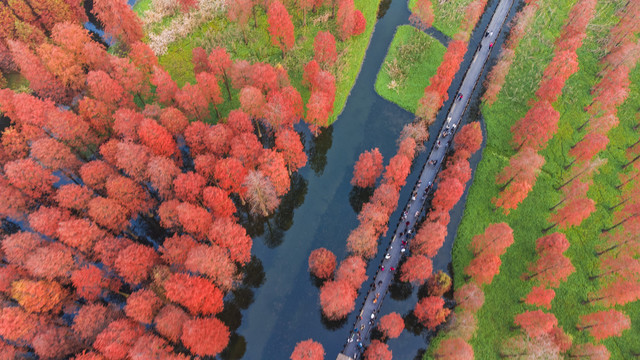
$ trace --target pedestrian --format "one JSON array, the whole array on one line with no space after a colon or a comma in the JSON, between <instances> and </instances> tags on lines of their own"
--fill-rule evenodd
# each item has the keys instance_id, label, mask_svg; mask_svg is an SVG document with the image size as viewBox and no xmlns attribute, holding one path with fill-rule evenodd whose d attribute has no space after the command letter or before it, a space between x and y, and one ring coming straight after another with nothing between
<instances>
[{"instance_id":1,"label":"pedestrian","mask_svg":"<svg viewBox=\"0 0 640 360\"><path fill-rule=\"evenodd\" d=\"M381 271L384 271L385 268L383 267L385 266L381 266Z\"/></svg>"},{"instance_id":2,"label":"pedestrian","mask_svg":"<svg viewBox=\"0 0 640 360\"><path fill-rule=\"evenodd\" d=\"M419 210L417 211L416 212L414 216L415 217L417 218L419 216L420 212Z\"/></svg>"},{"instance_id":3,"label":"pedestrian","mask_svg":"<svg viewBox=\"0 0 640 360\"><path fill-rule=\"evenodd\" d=\"M412 229L409 229L407 233L409 235L411 235L412 231Z\"/></svg>"},{"instance_id":4,"label":"pedestrian","mask_svg":"<svg viewBox=\"0 0 640 360\"><path fill-rule=\"evenodd\" d=\"M395 269L396 268L392 267L391 266L390 271L395 271Z\"/></svg>"},{"instance_id":5,"label":"pedestrian","mask_svg":"<svg viewBox=\"0 0 640 360\"><path fill-rule=\"evenodd\" d=\"M401 253L404 253L406 251L404 247L401 249Z\"/></svg>"},{"instance_id":6,"label":"pedestrian","mask_svg":"<svg viewBox=\"0 0 640 360\"><path fill-rule=\"evenodd\" d=\"M371 316L372 321L375 317L375 315L373 312L371 315Z\"/></svg>"},{"instance_id":7,"label":"pedestrian","mask_svg":"<svg viewBox=\"0 0 640 360\"><path fill-rule=\"evenodd\" d=\"M490 43L489 45L489 49L492 49L493 45L493 43Z\"/></svg>"},{"instance_id":8,"label":"pedestrian","mask_svg":"<svg viewBox=\"0 0 640 360\"><path fill-rule=\"evenodd\" d=\"M410 223L408 220L406 223L407 228L409 226L410 224Z\"/></svg>"},{"instance_id":9,"label":"pedestrian","mask_svg":"<svg viewBox=\"0 0 640 360\"><path fill-rule=\"evenodd\" d=\"M406 240L402 240L402 245L406 245L407 244Z\"/></svg>"},{"instance_id":10,"label":"pedestrian","mask_svg":"<svg viewBox=\"0 0 640 360\"><path fill-rule=\"evenodd\" d=\"M391 256L388 252L385 256L385 259L389 259Z\"/></svg>"},{"instance_id":11,"label":"pedestrian","mask_svg":"<svg viewBox=\"0 0 640 360\"><path fill-rule=\"evenodd\" d=\"M381 286L382 285L382 281L380 281L382 280L378 281L378 285Z\"/></svg>"}]
</instances>

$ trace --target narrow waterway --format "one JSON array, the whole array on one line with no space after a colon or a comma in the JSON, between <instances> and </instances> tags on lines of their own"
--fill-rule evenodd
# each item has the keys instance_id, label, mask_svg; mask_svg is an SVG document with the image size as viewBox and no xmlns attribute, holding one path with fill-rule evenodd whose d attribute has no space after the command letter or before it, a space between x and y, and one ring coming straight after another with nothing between
<instances>
[{"instance_id":1,"label":"narrow waterway","mask_svg":"<svg viewBox=\"0 0 640 360\"><path fill-rule=\"evenodd\" d=\"M330 360L341 351L356 316L355 312L343 321L335 323L323 319L319 305L319 284L315 283L307 272L307 259L313 248L324 247L334 252L340 261L345 258L346 239L350 231L357 226L356 210L367 195L355 192L349 183L352 176L352 167L362 151L378 146L386 161L396 152L395 142L403 125L411 121L414 115L378 96L374 90L375 80L397 26L408 23L409 13L406 0L393 0L377 24L359 76L345 107L337 122L315 140L303 129L310 161L294 180L294 189L284 202L281 211L266 222L256 223L244 218L254 240L253 252L258 260L253 262L247 286L240 289L225 307L224 319L237 332L222 359L288 359L296 343L311 338L322 343ZM407 317L407 330L397 339L390 340L388 344L396 359L421 358L430 334ZM396 286L385 301L380 315L395 311L407 316L417 301L417 290L406 286ZM446 270L451 260L451 247L462 212L466 192L462 200L452 211L448 237L443 247L434 260L434 269ZM450 90L451 99L458 86L474 51L469 51ZM478 118L478 87L472 96L470 108L463 121ZM414 183L427 156L423 153L416 160L407 184ZM384 253L380 251L378 257L369 263L368 273L370 280ZM405 204L413 186L406 186L401 192L400 203ZM482 35L479 31L471 40L469 48L474 50ZM438 131L445 115L439 114L433 133ZM486 13L491 14L498 1L490 0ZM485 29L490 16L483 16L478 26ZM471 160L473 170L480 158L479 152ZM380 249L387 247L389 238L380 239ZM362 291L355 303L361 304L366 291ZM399 215L397 210L390 218L397 219ZM501 46L502 34L496 46ZM361 288L368 289L369 281ZM448 109L451 100L443 106ZM517 5L511 10L511 17Z\"/></svg>"}]
</instances>

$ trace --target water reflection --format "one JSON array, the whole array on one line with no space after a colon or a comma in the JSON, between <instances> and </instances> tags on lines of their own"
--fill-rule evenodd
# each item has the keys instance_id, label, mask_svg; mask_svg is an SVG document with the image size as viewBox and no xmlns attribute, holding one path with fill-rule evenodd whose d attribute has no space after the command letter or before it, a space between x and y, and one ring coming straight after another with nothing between
<instances>
[{"instance_id":1,"label":"water reflection","mask_svg":"<svg viewBox=\"0 0 640 360\"><path fill-rule=\"evenodd\" d=\"M326 279L321 279L310 273L309 274L309 279L313 286L319 289L323 286L326 281Z\"/></svg>"},{"instance_id":2,"label":"water reflection","mask_svg":"<svg viewBox=\"0 0 640 360\"><path fill-rule=\"evenodd\" d=\"M363 188L354 186L349 194L349 202L351 206L356 213L360 212L364 204L369 201L374 192L374 188L372 187Z\"/></svg>"},{"instance_id":3,"label":"water reflection","mask_svg":"<svg viewBox=\"0 0 640 360\"><path fill-rule=\"evenodd\" d=\"M232 333L230 337L229 345L227 347L219 356L224 360L236 360L241 359L244 355L246 351L247 343L244 337L236 333Z\"/></svg>"},{"instance_id":4,"label":"water reflection","mask_svg":"<svg viewBox=\"0 0 640 360\"><path fill-rule=\"evenodd\" d=\"M216 316L224 323L228 326L231 331L234 331L239 328L242 323L242 315L239 308L234 303L229 301L225 301L223 310Z\"/></svg>"},{"instance_id":5,"label":"water reflection","mask_svg":"<svg viewBox=\"0 0 640 360\"><path fill-rule=\"evenodd\" d=\"M242 284L250 287L257 288L263 285L266 279L264 269L262 263L260 259L254 255L251 256L251 261L244 266L242 270L244 276Z\"/></svg>"},{"instance_id":6,"label":"water reflection","mask_svg":"<svg viewBox=\"0 0 640 360\"><path fill-rule=\"evenodd\" d=\"M377 18L380 19L384 17L391 4L392 0L382 0L379 6L378 12L377 14Z\"/></svg>"},{"instance_id":7,"label":"water reflection","mask_svg":"<svg viewBox=\"0 0 640 360\"><path fill-rule=\"evenodd\" d=\"M322 131L319 135L311 140L309 150L308 149L309 164L310 168L314 171L317 176L322 175L323 172L327 163L327 151L331 148L333 140L333 131L334 127L330 126Z\"/></svg>"},{"instance_id":8,"label":"water reflection","mask_svg":"<svg viewBox=\"0 0 640 360\"><path fill-rule=\"evenodd\" d=\"M322 325L328 330L333 331L335 331L343 327L347 324L348 317L338 320L331 320L325 317L321 310L318 311L319 315L320 313L321 321Z\"/></svg>"},{"instance_id":9,"label":"water reflection","mask_svg":"<svg viewBox=\"0 0 640 360\"><path fill-rule=\"evenodd\" d=\"M250 288L246 287L240 287L233 290L233 303L241 309L246 309L253 303L254 299L254 292Z\"/></svg>"}]
</instances>

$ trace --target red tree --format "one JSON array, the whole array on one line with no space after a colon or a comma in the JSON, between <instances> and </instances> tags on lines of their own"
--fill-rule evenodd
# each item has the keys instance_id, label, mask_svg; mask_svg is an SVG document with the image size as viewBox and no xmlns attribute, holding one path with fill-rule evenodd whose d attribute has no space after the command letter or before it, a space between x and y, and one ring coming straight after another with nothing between
<instances>
[{"instance_id":1,"label":"red tree","mask_svg":"<svg viewBox=\"0 0 640 360\"><path fill-rule=\"evenodd\" d=\"M378 340L373 340L366 350L364 354L364 359L369 360L392 360L392 352L388 349L388 345Z\"/></svg>"},{"instance_id":2,"label":"red tree","mask_svg":"<svg viewBox=\"0 0 640 360\"><path fill-rule=\"evenodd\" d=\"M176 83L166 71L159 66L155 66L153 74L151 78L151 82L156 88L156 93L157 99L161 104L166 105L171 105L179 89Z\"/></svg>"},{"instance_id":3,"label":"red tree","mask_svg":"<svg viewBox=\"0 0 640 360\"><path fill-rule=\"evenodd\" d=\"M473 278L479 285L486 284L490 284L492 281L494 276L498 274L501 263L500 257L496 255L484 254L485 255L480 255L474 258L465 269L465 273Z\"/></svg>"},{"instance_id":4,"label":"red tree","mask_svg":"<svg viewBox=\"0 0 640 360\"><path fill-rule=\"evenodd\" d=\"M209 100L200 86L188 83L183 86L183 88L177 91L175 95L175 101L189 117L202 121L208 118L208 112Z\"/></svg>"},{"instance_id":5,"label":"red tree","mask_svg":"<svg viewBox=\"0 0 640 360\"><path fill-rule=\"evenodd\" d=\"M546 289L541 286L535 286L527 296L524 300L524 302L530 305L534 305L548 309L552 308L551 307L551 302L555 296L555 291L552 289Z\"/></svg>"},{"instance_id":6,"label":"red tree","mask_svg":"<svg viewBox=\"0 0 640 360\"><path fill-rule=\"evenodd\" d=\"M554 287L558 286L560 282L566 280L567 277L575 271L575 269L568 258L561 254L555 253L544 253L536 262L530 265L529 269L531 274L527 275L525 279L537 279L542 285L546 285Z\"/></svg>"},{"instance_id":7,"label":"red tree","mask_svg":"<svg viewBox=\"0 0 640 360\"><path fill-rule=\"evenodd\" d=\"M166 305L159 311L154 320L155 330L163 336L174 343L179 341L182 334L183 323L190 319L189 315L180 308L180 307L169 304Z\"/></svg>"},{"instance_id":8,"label":"red tree","mask_svg":"<svg viewBox=\"0 0 640 360\"><path fill-rule=\"evenodd\" d=\"M251 86L247 86L242 88L240 92L239 98L242 110L254 118L258 118L262 117L264 111L265 101L264 95L262 93L258 88Z\"/></svg>"},{"instance_id":9,"label":"red tree","mask_svg":"<svg viewBox=\"0 0 640 360\"><path fill-rule=\"evenodd\" d=\"M605 134L607 133L590 132L584 136L581 140L572 147L568 154L575 158L570 164L570 165L577 161L579 162L588 161L594 158L600 151L604 150L609 142L609 138Z\"/></svg>"},{"instance_id":10,"label":"red tree","mask_svg":"<svg viewBox=\"0 0 640 360\"><path fill-rule=\"evenodd\" d=\"M124 279L126 281L132 284L138 284L143 281L146 280L153 266L155 266L159 259L158 255L153 248L147 247L137 243L133 243L121 251L115 261L115 268Z\"/></svg>"},{"instance_id":11,"label":"red tree","mask_svg":"<svg viewBox=\"0 0 640 360\"><path fill-rule=\"evenodd\" d=\"M123 0L95 0L92 13L96 15L103 25L106 33L130 45L142 39L144 35L142 24L140 20L130 6Z\"/></svg>"},{"instance_id":12,"label":"red tree","mask_svg":"<svg viewBox=\"0 0 640 360\"><path fill-rule=\"evenodd\" d=\"M110 359L121 360L126 358L129 350L138 338L144 334L145 330L141 325L127 318L123 318L110 323L107 328L100 333L93 344L94 348L101 352L106 358Z\"/></svg>"},{"instance_id":13,"label":"red tree","mask_svg":"<svg viewBox=\"0 0 640 360\"><path fill-rule=\"evenodd\" d=\"M216 318L196 318L185 322L183 326L183 332L181 338L183 344L193 353L202 356L214 356L221 352L228 345L230 333L226 325Z\"/></svg>"},{"instance_id":14,"label":"red tree","mask_svg":"<svg viewBox=\"0 0 640 360\"><path fill-rule=\"evenodd\" d=\"M334 270L336 266L336 256L330 251L324 248L319 248L312 251L309 257L309 271L315 276L321 279L327 279L332 277Z\"/></svg>"},{"instance_id":15,"label":"red tree","mask_svg":"<svg viewBox=\"0 0 640 360\"><path fill-rule=\"evenodd\" d=\"M363 282L367 280L366 269L366 262L361 258L357 256L350 256L343 260L338 268L336 272L335 279L336 281L340 281L344 280L351 284L354 289L359 289Z\"/></svg>"},{"instance_id":16,"label":"red tree","mask_svg":"<svg viewBox=\"0 0 640 360\"><path fill-rule=\"evenodd\" d=\"M414 312L419 321L425 326L432 330L445 321L451 310L444 308L444 302L443 298L430 296L422 299L417 303Z\"/></svg>"},{"instance_id":17,"label":"red tree","mask_svg":"<svg viewBox=\"0 0 640 360\"><path fill-rule=\"evenodd\" d=\"M276 149L281 153L290 172L294 172L305 165L307 161L307 157L304 151L304 147L300 140L298 133L290 129L282 129L276 133Z\"/></svg>"},{"instance_id":18,"label":"red tree","mask_svg":"<svg viewBox=\"0 0 640 360\"><path fill-rule=\"evenodd\" d=\"M412 253L424 255L429 258L431 258L435 256L442 246L445 240L447 233L447 227L439 222L429 221L425 221L418 231L415 237L411 242L410 246Z\"/></svg>"},{"instance_id":19,"label":"red tree","mask_svg":"<svg viewBox=\"0 0 640 360\"><path fill-rule=\"evenodd\" d=\"M248 26L248 22L254 5L252 0L239 0L237 1L231 2L228 4L227 13L228 19L231 21L236 22L241 29L245 43L247 43L246 32Z\"/></svg>"},{"instance_id":20,"label":"red tree","mask_svg":"<svg viewBox=\"0 0 640 360\"><path fill-rule=\"evenodd\" d=\"M385 338L397 338L401 334L404 329L404 321L401 315L395 312L392 312L380 318L378 329L383 333Z\"/></svg>"},{"instance_id":21,"label":"red tree","mask_svg":"<svg viewBox=\"0 0 640 360\"><path fill-rule=\"evenodd\" d=\"M576 345L570 352L570 356L575 358L595 360L610 360L610 353L604 344L596 345L588 343Z\"/></svg>"},{"instance_id":22,"label":"red tree","mask_svg":"<svg viewBox=\"0 0 640 360\"><path fill-rule=\"evenodd\" d=\"M339 36L342 41L346 41L353 35L355 27L355 6L353 0L340 0L337 15L337 23Z\"/></svg>"},{"instance_id":23,"label":"red tree","mask_svg":"<svg viewBox=\"0 0 640 360\"><path fill-rule=\"evenodd\" d=\"M402 266L401 271L401 275L400 280L402 281L415 283L420 285L424 283L432 274L432 264L431 260L424 256L420 255L413 255L407 259L407 260Z\"/></svg>"},{"instance_id":24,"label":"red tree","mask_svg":"<svg viewBox=\"0 0 640 360\"><path fill-rule=\"evenodd\" d=\"M473 237L470 246L474 254L474 255L483 254L491 254L501 256L512 243L513 245L513 230L505 222L499 223L491 224L486 228L484 233Z\"/></svg>"},{"instance_id":25,"label":"red tree","mask_svg":"<svg viewBox=\"0 0 640 360\"><path fill-rule=\"evenodd\" d=\"M472 122L463 126L455 136L454 140L456 151L460 150L464 150L470 154L473 154L480 149L482 142L483 137L481 128L479 122Z\"/></svg>"},{"instance_id":26,"label":"red tree","mask_svg":"<svg viewBox=\"0 0 640 360\"><path fill-rule=\"evenodd\" d=\"M81 307L73 320L73 324L71 328L75 334L81 339L90 343L94 341L97 335L105 329L114 319L112 309L108 308L104 305L97 303L90 303Z\"/></svg>"},{"instance_id":27,"label":"red tree","mask_svg":"<svg viewBox=\"0 0 640 360\"><path fill-rule=\"evenodd\" d=\"M324 316L330 320L338 320L347 316L355 307L355 300L357 296L357 292L348 281L342 280L344 281L329 281L324 284L320 291L320 302Z\"/></svg>"},{"instance_id":28,"label":"red tree","mask_svg":"<svg viewBox=\"0 0 640 360\"><path fill-rule=\"evenodd\" d=\"M554 233L549 235L541 237L536 240L536 251L542 255L547 253L551 253L562 254L569 248L570 245L564 233Z\"/></svg>"},{"instance_id":29,"label":"red tree","mask_svg":"<svg viewBox=\"0 0 640 360\"><path fill-rule=\"evenodd\" d=\"M318 62L325 70L333 67L337 59L336 44L334 37L330 32L321 31L317 33L317 34L314 40L314 60Z\"/></svg>"},{"instance_id":30,"label":"red tree","mask_svg":"<svg viewBox=\"0 0 640 360\"><path fill-rule=\"evenodd\" d=\"M512 126L511 131L513 133L512 144L515 149L519 149L524 146L531 147L536 150L544 149L548 140L551 139L557 130L560 114L552 106L549 101L542 100L535 103L523 118L519 120Z\"/></svg>"},{"instance_id":31,"label":"red tree","mask_svg":"<svg viewBox=\"0 0 640 360\"><path fill-rule=\"evenodd\" d=\"M434 357L437 359L456 360L460 360L473 359L474 355L473 348L466 342L460 338L449 338L441 342L438 347L434 353Z\"/></svg>"},{"instance_id":32,"label":"red tree","mask_svg":"<svg viewBox=\"0 0 640 360\"><path fill-rule=\"evenodd\" d=\"M182 305L193 314L198 314L207 315L219 313L223 309L223 304L222 300L223 296L222 292L212 283L208 280L203 278L180 273L176 273L169 276L164 283L167 298Z\"/></svg>"},{"instance_id":33,"label":"red tree","mask_svg":"<svg viewBox=\"0 0 640 360\"><path fill-rule=\"evenodd\" d=\"M452 285L452 281L450 276L441 270L440 270L429 278L427 282L427 288L429 296L442 296L451 289Z\"/></svg>"},{"instance_id":34,"label":"red tree","mask_svg":"<svg viewBox=\"0 0 640 360\"><path fill-rule=\"evenodd\" d=\"M581 331L586 330L597 340L601 340L613 336L621 336L623 331L630 328L630 318L621 312L616 310L609 310L605 311L601 311L581 316L580 321L576 327Z\"/></svg>"},{"instance_id":35,"label":"red tree","mask_svg":"<svg viewBox=\"0 0 640 360\"><path fill-rule=\"evenodd\" d=\"M72 283L76 289L78 296L83 297L89 301L94 301L98 299L107 283L102 270L93 265L89 265L75 271L71 275L71 279Z\"/></svg>"},{"instance_id":36,"label":"red tree","mask_svg":"<svg viewBox=\"0 0 640 360\"><path fill-rule=\"evenodd\" d=\"M126 305L124 309L126 314L133 319L146 324L152 324L155 314L159 311L162 306L162 302L153 291L145 289L141 289L129 295Z\"/></svg>"},{"instance_id":37,"label":"red tree","mask_svg":"<svg viewBox=\"0 0 640 360\"><path fill-rule=\"evenodd\" d=\"M589 198L580 198L578 199L573 199L568 202L561 208L551 215L549 219L552 223L552 226L543 230L547 230L556 226L556 224L559 228L564 229L575 226L578 226L596 210L594 201Z\"/></svg>"},{"instance_id":38,"label":"red tree","mask_svg":"<svg viewBox=\"0 0 640 360\"><path fill-rule=\"evenodd\" d=\"M550 332L558 323L556 317L550 313L545 313L540 310L533 311L529 311L516 315L514 319L515 324L521 327L530 337L534 338Z\"/></svg>"},{"instance_id":39,"label":"red tree","mask_svg":"<svg viewBox=\"0 0 640 360\"><path fill-rule=\"evenodd\" d=\"M381 174L383 167L383 158L378 148L374 148L374 149L361 153L358 160L354 166L354 174L350 184L361 187L370 187L374 185L376 180Z\"/></svg>"},{"instance_id":40,"label":"red tree","mask_svg":"<svg viewBox=\"0 0 640 360\"><path fill-rule=\"evenodd\" d=\"M374 257L377 251L377 235L374 228L371 225L367 224L359 226L350 233L347 239L347 248L349 252L367 259Z\"/></svg>"},{"instance_id":41,"label":"red tree","mask_svg":"<svg viewBox=\"0 0 640 360\"><path fill-rule=\"evenodd\" d=\"M422 30L429 28L432 24L434 20L434 15L432 7L431 0L418 0L415 4L412 10L412 14L409 19L412 24Z\"/></svg>"},{"instance_id":42,"label":"red tree","mask_svg":"<svg viewBox=\"0 0 640 360\"><path fill-rule=\"evenodd\" d=\"M258 216L267 216L275 211L275 209L280 205L280 200L277 196L276 188L269 178L259 171L250 171L245 179L244 186L246 190L246 198L250 206L251 213Z\"/></svg>"},{"instance_id":43,"label":"red tree","mask_svg":"<svg viewBox=\"0 0 640 360\"><path fill-rule=\"evenodd\" d=\"M185 267L190 271L205 274L215 282L219 287L225 291L231 290L234 286L236 267L229 257L225 249L216 245L198 245L191 249L188 254L185 263Z\"/></svg>"},{"instance_id":44,"label":"red tree","mask_svg":"<svg viewBox=\"0 0 640 360\"><path fill-rule=\"evenodd\" d=\"M284 5L279 0L275 0L270 4L267 12L269 27L268 29L271 37L272 44L280 48L284 57L287 51L293 47L295 41L294 34L294 26L291 20L291 18Z\"/></svg>"},{"instance_id":45,"label":"red tree","mask_svg":"<svg viewBox=\"0 0 640 360\"><path fill-rule=\"evenodd\" d=\"M52 281L35 281L22 279L12 283L11 288L11 297L29 313L39 313L56 312L60 310L62 303L68 295L65 290L59 283Z\"/></svg>"},{"instance_id":46,"label":"red tree","mask_svg":"<svg viewBox=\"0 0 640 360\"><path fill-rule=\"evenodd\" d=\"M323 346L319 343L312 340L313 339L309 339L297 343L290 357L291 360L324 360L325 352Z\"/></svg>"},{"instance_id":47,"label":"red tree","mask_svg":"<svg viewBox=\"0 0 640 360\"><path fill-rule=\"evenodd\" d=\"M458 202L462 195L464 191L464 187L457 178L445 178L440 181L437 189L434 195L432 202L432 206L437 210L444 211L448 211L452 209L454 205Z\"/></svg>"}]
</instances>

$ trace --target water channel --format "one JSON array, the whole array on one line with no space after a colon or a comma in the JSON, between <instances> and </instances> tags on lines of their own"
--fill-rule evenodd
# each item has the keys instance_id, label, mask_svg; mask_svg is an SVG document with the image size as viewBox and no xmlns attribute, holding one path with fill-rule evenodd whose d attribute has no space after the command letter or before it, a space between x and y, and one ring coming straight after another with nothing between
<instances>
[{"instance_id":1,"label":"water channel","mask_svg":"<svg viewBox=\"0 0 640 360\"><path fill-rule=\"evenodd\" d=\"M375 93L374 83L397 26L408 23L409 12L406 0L384 0L381 7L388 6L376 25L361 71L343 112L336 123L316 139L312 138L306 129L299 128L305 135L305 145L311 161L294 179L293 190L283 203L281 211L266 222L256 223L245 218L245 223L254 239L253 253L258 260L253 262L247 286L239 290L228 304L222 317L236 330L230 345L223 355L223 359L288 359L296 343L311 338L322 343L326 352L326 359L333 359L341 350L356 316L355 312L343 321L335 323L323 319L319 305L319 287L307 272L307 259L313 249L324 247L334 252L340 262L346 255L346 239L351 230L357 226L357 214L355 210L369 195L356 192L350 184L353 164L362 151L378 147L387 161L397 151L395 142L402 127L413 119L412 114L385 100ZM396 311L404 316L407 328L400 337L387 342L396 359L421 359L431 334L413 321L409 315L418 298L419 290L406 286L396 286L383 304L381 315ZM451 250L466 198L466 193L451 213L449 232L444 246L433 260L434 270L447 270L451 259ZM482 35L481 31L476 31L471 38L468 52L449 92L451 98L460 84L464 72ZM405 204L427 156L424 152L416 160L400 198L400 204ZM471 103L463 122L479 119L478 97L483 88L479 85L472 96ZM482 29L486 27L498 0L489 0L485 14L477 26ZM384 254L381 250L376 258L370 261L367 272L370 280ZM443 110L431 130L435 133L440 128L444 115ZM470 161L474 170L481 156L479 151ZM511 9L509 17L513 16L522 1L517 1ZM380 250L387 246L389 239L384 237L380 239ZM355 304L361 304L366 291L362 290ZM504 31L495 45L499 48L505 36ZM495 61L498 51L493 51L489 66ZM396 219L400 216L397 210L390 219ZM368 280L361 289L368 289ZM443 107L450 107L450 99Z\"/></svg>"}]
</instances>

